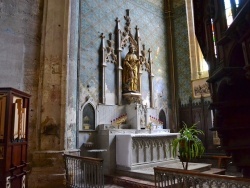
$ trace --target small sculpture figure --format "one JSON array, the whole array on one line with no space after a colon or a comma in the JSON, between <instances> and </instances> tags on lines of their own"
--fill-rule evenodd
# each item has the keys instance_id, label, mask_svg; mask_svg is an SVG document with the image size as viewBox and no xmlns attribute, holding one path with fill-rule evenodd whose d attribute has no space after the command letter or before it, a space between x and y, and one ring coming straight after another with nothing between
<instances>
[{"instance_id":1,"label":"small sculpture figure","mask_svg":"<svg viewBox=\"0 0 250 188\"><path fill-rule=\"evenodd\" d=\"M90 127L90 120L88 116L85 116L83 119L83 129L89 129Z\"/></svg>"},{"instance_id":2,"label":"small sculpture figure","mask_svg":"<svg viewBox=\"0 0 250 188\"><path fill-rule=\"evenodd\" d=\"M123 92L139 92L139 86L138 88L139 82L138 72L139 70L140 62L138 58L134 52L134 48L131 44L131 46L129 46L129 51L126 56L123 63Z\"/></svg>"}]
</instances>

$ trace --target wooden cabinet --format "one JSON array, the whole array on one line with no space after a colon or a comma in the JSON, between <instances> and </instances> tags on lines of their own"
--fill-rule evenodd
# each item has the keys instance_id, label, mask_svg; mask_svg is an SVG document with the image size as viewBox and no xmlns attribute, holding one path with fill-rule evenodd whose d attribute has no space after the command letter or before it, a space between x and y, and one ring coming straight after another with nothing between
<instances>
[{"instance_id":1,"label":"wooden cabinet","mask_svg":"<svg viewBox=\"0 0 250 188\"><path fill-rule=\"evenodd\" d=\"M11 88L0 88L0 187L11 187L18 188L25 187L26 183L27 165L28 165L27 160L28 134L28 125L29 101L30 95L18 90Z\"/></svg>"}]
</instances>

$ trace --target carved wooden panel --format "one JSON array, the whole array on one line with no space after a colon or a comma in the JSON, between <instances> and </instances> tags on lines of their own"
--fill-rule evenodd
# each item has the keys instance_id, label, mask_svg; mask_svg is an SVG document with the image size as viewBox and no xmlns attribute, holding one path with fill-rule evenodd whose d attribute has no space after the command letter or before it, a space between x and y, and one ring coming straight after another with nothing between
<instances>
[{"instance_id":1,"label":"carved wooden panel","mask_svg":"<svg viewBox=\"0 0 250 188\"><path fill-rule=\"evenodd\" d=\"M28 123L29 101L29 95L25 93L15 89L11 88L0 88L0 151L0 187L10 187L21 188L25 187L26 182L25 181L27 164L27 157L28 135Z\"/></svg>"},{"instance_id":2,"label":"carved wooden panel","mask_svg":"<svg viewBox=\"0 0 250 188\"><path fill-rule=\"evenodd\" d=\"M189 125L196 123L197 123L197 128L202 130L204 131L204 135L200 136L200 138L202 141L206 149L205 152L206 154L215 153L221 153L223 152L218 149L218 144L214 144L214 132L210 130L213 126L212 121L212 116L211 111L209 108L210 103L209 101L205 101L204 102L203 97L199 103L194 103L191 99L188 104L184 105L180 105L180 122L181 126L183 121L184 122Z\"/></svg>"}]
</instances>

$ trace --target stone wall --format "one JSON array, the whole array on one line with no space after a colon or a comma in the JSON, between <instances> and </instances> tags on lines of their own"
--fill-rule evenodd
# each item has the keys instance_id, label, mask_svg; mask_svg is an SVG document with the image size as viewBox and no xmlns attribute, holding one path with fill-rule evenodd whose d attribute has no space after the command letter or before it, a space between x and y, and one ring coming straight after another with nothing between
<instances>
[{"instance_id":1,"label":"stone wall","mask_svg":"<svg viewBox=\"0 0 250 188\"><path fill-rule=\"evenodd\" d=\"M32 150L36 147L36 141L35 137L37 112L36 108L37 106L37 101L39 78L40 55L41 33L41 29L43 10L43 0L36 0L32 1L22 0L17 1L15 0L2 0L0 3L0 49L0 87L10 87L18 89L30 94L31 94L31 99L30 103L31 105L29 114L30 114L29 120L30 124L29 129L29 139L33 141L29 145L29 149Z\"/></svg>"}]
</instances>

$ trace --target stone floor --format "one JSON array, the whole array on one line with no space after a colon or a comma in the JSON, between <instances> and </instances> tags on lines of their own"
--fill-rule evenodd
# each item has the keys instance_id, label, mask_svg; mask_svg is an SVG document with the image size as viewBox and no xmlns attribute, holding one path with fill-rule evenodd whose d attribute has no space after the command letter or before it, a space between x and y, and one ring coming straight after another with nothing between
<instances>
[{"instance_id":1,"label":"stone floor","mask_svg":"<svg viewBox=\"0 0 250 188\"><path fill-rule=\"evenodd\" d=\"M117 170L116 174L122 176L133 177L135 178L148 180L154 182L154 166L150 166L152 167L137 168L132 170ZM189 163L189 165L188 169L190 170L194 170L202 172L207 171L208 171L211 169L211 165L210 164L202 163ZM182 164L181 162L175 162L171 163L168 163L159 165L155 165L158 166L172 168L179 169L183 169Z\"/></svg>"},{"instance_id":2,"label":"stone floor","mask_svg":"<svg viewBox=\"0 0 250 188\"><path fill-rule=\"evenodd\" d=\"M154 184L154 169L153 165L152 167L142 168L137 169L128 171L117 171L116 176L106 176L105 179L105 188L151 188L155 187ZM191 164L189 169L196 169L200 168L201 169L206 169L208 165L210 169L210 164L198 164L194 163L196 164ZM166 165L169 167L176 168L182 168L182 167L181 163L172 163L174 164L170 164Z\"/></svg>"},{"instance_id":3,"label":"stone floor","mask_svg":"<svg viewBox=\"0 0 250 188\"><path fill-rule=\"evenodd\" d=\"M154 186L153 178L154 170L153 172L153 167L148 167L150 168L146 168L134 170L126 173L118 173L117 176L110 176L105 178L105 188L153 188ZM235 176L237 177L241 177L241 173L237 171L237 169L233 166L229 165L225 171L225 175ZM198 164L194 163L189 166L189 169L201 169L206 170L206 165L208 164ZM181 163L178 163L170 165L168 163L168 167L182 168L182 167ZM151 181L149 180L143 180L136 177L136 176L141 177L150 175L151 177Z\"/></svg>"}]
</instances>

